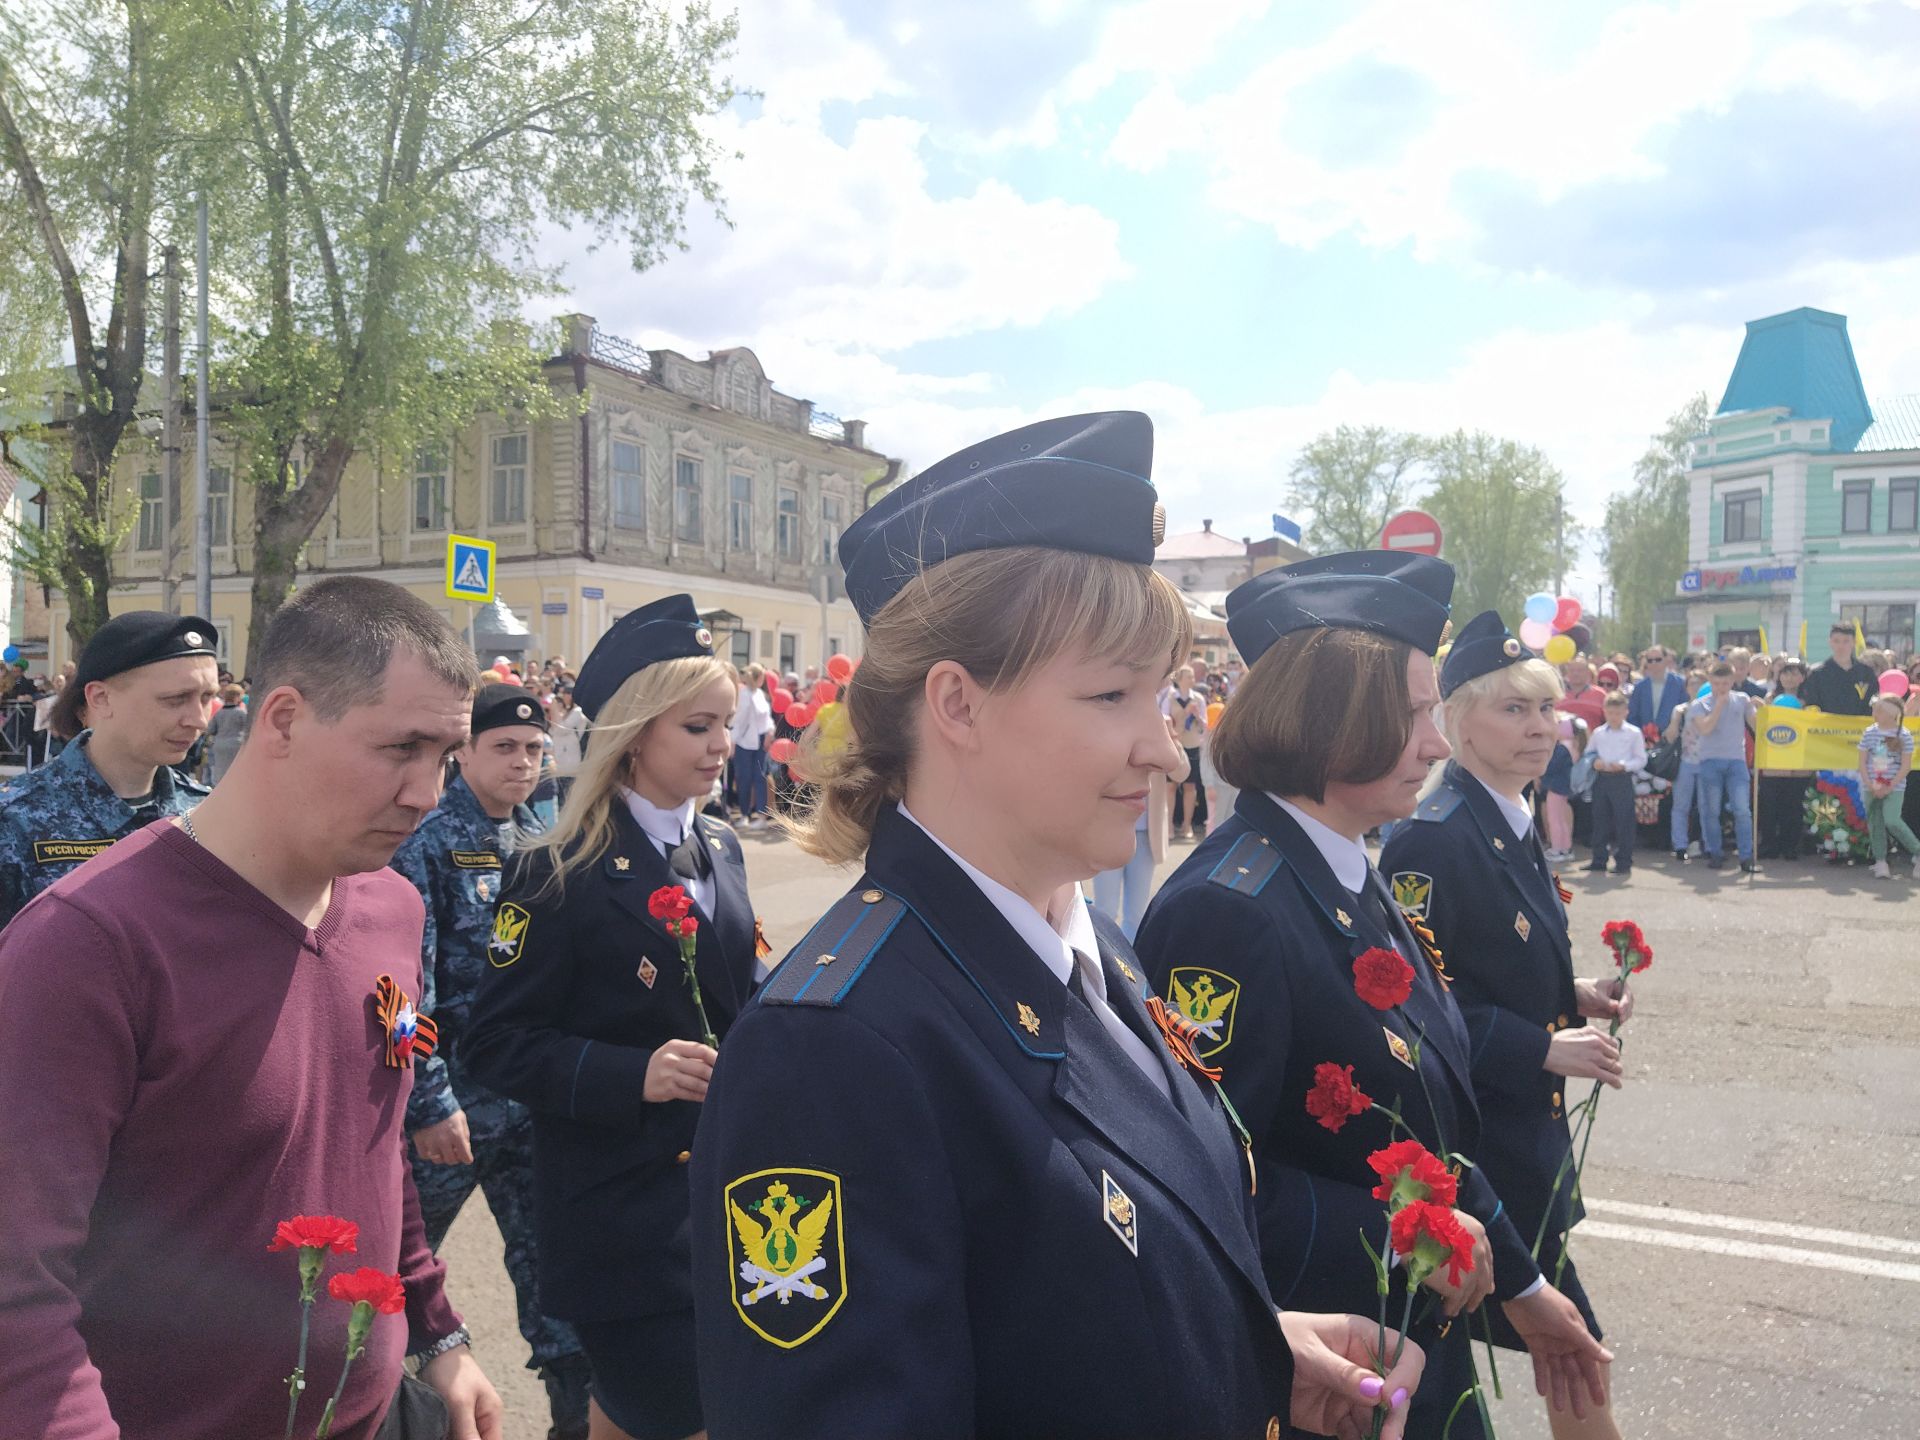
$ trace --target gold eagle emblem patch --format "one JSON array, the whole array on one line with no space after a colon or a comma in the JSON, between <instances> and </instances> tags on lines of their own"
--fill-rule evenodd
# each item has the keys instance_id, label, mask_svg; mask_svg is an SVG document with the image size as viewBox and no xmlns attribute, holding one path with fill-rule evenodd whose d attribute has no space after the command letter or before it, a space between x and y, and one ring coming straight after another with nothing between
<instances>
[{"instance_id":1,"label":"gold eagle emblem patch","mask_svg":"<svg viewBox=\"0 0 1920 1440\"><path fill-rule=\"evenodd\" d=\"M1433 884L1432 876L1417 872L1395 872L1391 878L1392 897L1403 914L1412 919L1425 919Z\"/></svg>"},{"instance_id":2,"label":"gold eagle emblem patch","mask_svg":"<svg viewBox=\"0 0 1920 1440\"><path fill-rule=\"evenodd\" d=\"M530 913L516 903L504 902L496 910L488 953L489 961L494 968L507 968L521 957L530 920Z\"/></svg>"},{"instance_id":3,"label":"gold eagle emblem patch","mask_svg":"<svg viewBox=\"0 0 1920 1440\"><path fill-rule=\"evenodd\" d=\"M1192 1025L1194 1052L1199 1059L1206 1059L1224 1050L1231 1041L1240 988L1239 982L1221 971L1197 966L1183 966L1172 969L1169 975L1169 997L1175 1009Z\"/></svg>"},{"instance_id":4,"label":"gold eagle emblem patch","mask_svg":"<svg viewBox=\"0 0 1920 1440\"><path fill-rule=\"evenodd\" d=\"M740 1177L726 1187L731 1302L744 1325L771 1344L793 1350L819 1333L843 1305L847 1292L840 1178L828 1172L807 1169L770 1169Z\"/></svg>"}]
</instances>

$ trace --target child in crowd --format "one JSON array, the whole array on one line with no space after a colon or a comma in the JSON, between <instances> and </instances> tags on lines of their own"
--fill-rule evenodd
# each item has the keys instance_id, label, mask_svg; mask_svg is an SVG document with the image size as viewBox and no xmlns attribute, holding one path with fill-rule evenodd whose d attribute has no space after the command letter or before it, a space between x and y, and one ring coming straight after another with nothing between
<instances>
[{"instance_id":1,"label":"child in crowd","mask_svg":"<svg viewBox=\"0 0 1920 1440\"><path fill-rule=\"evenodd\" d=\"M1904 727L1902 700L1892 695L1880 695L1873 703L1873 724L1863 732L1860 747L1860 770L1874 860L1872 874L1878 878L1889 878L1889 833L1913 859L1913 877L1920 880L1920 841L1902 817L1904 794L1915 747L1913 734Z\"/></svg>"},{"instance_id":2,"label":"child in crowd","mask_svg":"<svg viewBox=\"0 0 1920 1440\"><path fill-rule=\"evenodd\" d=\"M1546 857L1550 863L1564 863L1573 856L1573 814L1571 796L1571 778L1577 741L1574 717L1563 713L1557 716L1559 738L1542 779L1544 821L1548 840Z\"/></svg>"},{"instance_id":3,"label":"child in crowd","mask_svg":"<svg viewBox=\"0 0 1920 1440\"><path fill-rule=\"evenodd\" d=\"M1758 785L1759 800L1757 857L1790 860L1799 858L1803 844L1805 795L1811 781L1807 775L1762 773ZM1785 709L1805 708L1797 693L1807 676L1807 666L1797 657L1782 656L1775 677L1775 688L1766 703Z\"/></svg>"},{"instance_id":4,"label":"child in crowd","mask_svg":"<svg viewBox=\"0 0 1920 1440\"><path fill-rule=\"evenodd\" d=\"M1603 705L1605 725L1593 732L1588 746L1595 753L1592 828L1593 857L1586 869L1604 874L1611 853L1616 874L1625 877L1632 869L1635 825L1635 777L1646 770L1646 750L1643 735L1625 724L1628 699L1616 690L1606 695Z\"/></svg>"}]
</instances>

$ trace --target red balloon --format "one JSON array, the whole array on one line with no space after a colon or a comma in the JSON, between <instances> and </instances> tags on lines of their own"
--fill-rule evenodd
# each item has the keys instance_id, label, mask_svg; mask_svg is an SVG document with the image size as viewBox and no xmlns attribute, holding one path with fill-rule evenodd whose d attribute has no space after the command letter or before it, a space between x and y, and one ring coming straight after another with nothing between
<instances>
[{"instance_id":1,"label":"red balloon","mask_svg":"<svg viewBox=\"0 0 1920 1440\"><path fill-rule=\"evenodd\" d=\"M794 765L789 764L788 769L789 778L796 783L803 784L809 783L809 777Z\"/></svg>"},{"instance_id":2,"label":"red balloon","mask_svg":"<svg viewBox=\"0 0 1920 1440\"><path fill-rule=\"evenodd\" d=\"M816 705L823 705L832 703L836 700L838 693L838 687L833 680L821 679L814 684L813 691L813 699Z\"/></svg>"},{"instance_id":3,"label":"red balloon","mask_svg":"<svg viewBox=\"0 0 1920 1440\"><path fill-rule=\"evenodd\" d=\"M850 657L843 654L836 654L827 660L826 673L833 680L843 684L851 677L854 667Z\"/></svg>"},{"instance_id":4,"label":"red balloon","mask_svg":"<svg viewBox=\"0 0 1920 1440\"><path fill-rule=\"evenodd\" d=\"M782 737L773 741L769 747L769 755L774 762L783 764L790 761L797 752L797 747L791 739Z\"/></svg>"},{"instance_id":5,"label":"red balloon","mask_svg":"<svg viewBox=\"0 0 1920 1440\"><path fill-rule=\"evenodd\" d=\"M773 714L777 716L785 715L790 707L794 702L794 695L784 687L777 687L772 690L769 703Z\"/></svg>"},{"instance_id":6,"label":"red balloon","mask_svg":"<svg viewBox=\"0 0 1920 1440\"><path fill-rule=\"evenodd\" d=\"M785 717L789 724L797 728L805 728L814 719L815 707L797 701L787 709Z\"/></svg>"},{"instance_id":7,"label":"red balloon","mask_svg":"<svg viewBox=\"0 0 1920 1440\"><path fill-rule=\"evenodd\" d=\"M1557 632L1563 632L1579 622L1583 613L1581 602L1575 597L1560 597L1558 601L1552 628Z\"/></svg>"}]
</instances>

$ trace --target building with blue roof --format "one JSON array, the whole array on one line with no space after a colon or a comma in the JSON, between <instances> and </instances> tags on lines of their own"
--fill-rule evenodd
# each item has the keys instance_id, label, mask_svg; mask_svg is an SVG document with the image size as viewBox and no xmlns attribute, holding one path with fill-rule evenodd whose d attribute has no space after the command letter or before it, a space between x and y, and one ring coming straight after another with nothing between
<instances>
[{"instance_id":1,"label":"building with blue roof","mask_svg":"<svg viewBox=\"0 0 1920 1440\"><path fill-rule=\"evenodd\" d=\"M1825 634L1833 621L1859 621L1869 644L1906 657L1914 653L1920 594L1920 395L1869 403L1855 362L1845 316L1806 307L1747 323L1745 338L1719 407L1694 443L1690 472L1689 566L1677 583L1687 618L1687 649L1765 648L1795 650L1803 622L1812 659L1825 658Z\"/></svg>"}]
</instances>

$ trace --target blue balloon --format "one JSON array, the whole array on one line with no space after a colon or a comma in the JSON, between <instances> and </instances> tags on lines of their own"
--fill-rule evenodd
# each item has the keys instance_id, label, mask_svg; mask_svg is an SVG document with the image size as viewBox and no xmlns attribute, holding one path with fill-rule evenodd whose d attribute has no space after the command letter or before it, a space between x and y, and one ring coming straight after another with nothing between
<instances>
[{"instance_id":1,"label":"blue balloon","mask_svg":"<svg viewBox=\"0 0 1920 1440\"><path fill-rule=\"evenodd\" d=\"M1704 698L1711 693L1711 683L1702 685L1696 694L1696 698Z\"/></svg>"},{"instance_id":2,"label":"blue balloon","mask_svg":"<svg viewBox=\"0 0 1920 1440\"><path fill-rule=\"evenodd\" d=\"M20 656L20 652L17 646L9 644L0 653L0 658L10 664L18 660Z\"/></svg>"},{"instance_id":3,"label":"blue balloon","mask_svg":"<svg viewBox=\"0 0 1920 1440\"><path fill-rule=\"evenodd\" d=\"M1767 702L1774 707L1804 709L1804 704L1797 695L1783 694Z\"/></svg>"},{"instance_id":4,"label":"blue balloon","mask_svg":"<svg viewBox=\"0 0 1920 1440\"><path fill-rule=\"evenodd\" d=\"M1536 592L1528 597L1524 605L1524 613L1527 619L1550 625L1555 620L1558 608L1556 598L1545 592Z\"/></svg>"}]
</instances>

